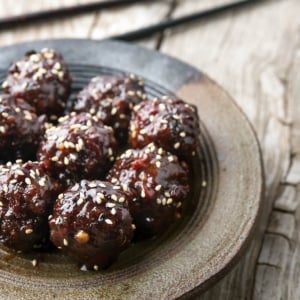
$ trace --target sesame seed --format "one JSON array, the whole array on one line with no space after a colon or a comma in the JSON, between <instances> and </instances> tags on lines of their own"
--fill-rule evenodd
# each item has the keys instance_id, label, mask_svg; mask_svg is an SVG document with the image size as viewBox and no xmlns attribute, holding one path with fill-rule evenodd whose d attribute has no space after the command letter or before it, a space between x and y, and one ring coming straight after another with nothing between
<instances>
[{"instance_id":1,"label":"sesame seed","mask_svg":"<svg viewBox=\"0 0 300 300\"><path fill-rule=\"evenodd\" d=\"M37 266L37 260L35 259L34 258L31 262L34 268L35 267Z\"/></svg>"},{"instance_id":2,"label":"sesame seed","mask_svg":"<svg viewBox=\"0 0 300 300\"><path fill-rule=\"evenodd\" d=\"M108 219L105 219L105 223L106 223L110 225L114 224L113 223L112 220Z\"/></svg>"},{"instance_id":3,"label":"sesame seed","mask_svg":"<svg viewBox=\"0 0 300 300\"><path fill-rule=\"evenodd\" d=\"M58 199L60 199L60 200L64 198L64 194L62 193L58 195Z\"/></svg>"},{"instance_id":4,"label":"sesame seed","mask_svg":"<svg viewBox=\"0 0 300 300\"><path fill-rule=\"evenodd\" d=\"M156 162L156 167L159 168L161 167L161 162L159 161Z\"/></svg>"},{"instance_id":5,"label":"sesame seed","mask_svg":"<svg viewBox=\"0 0 300 300\"><path fill-rule=\"evenodd\" d=\"M28 177L25 178L25 183L28 185L32 184L31 183L31 179Z\"/></svg>"},{"instance_id":6,"label":"sesame seed","mask_svg":"<svg viewBox=\"0 0 300 300\"><path fill-rule=\"evenodd\" d=\"M127 93L128 96L135 96L135 91L129 90Z\"/></svg>"},{"instance_id":7,"label":"sesame seed","mask_svg":"<svg viewBox=\"0 0 300 300\"><path fill-rule=\"evenodd\" d=\"M126 119L128 117L124 114L120 114L119 117L121 119Z\"/></svg>"},{"instance_id":8,"label":"sesame seed","mask_svg":"<svg viewBox=\"0 0 300 300\"><path fill-rule=\"evenodd\" d=\"M107 187L106 186L104 183L99 183L99 186L103 188Z\"/></svg>"},{"instance_id":9,"label":"sesame seed","mask_svg":"<svg viewBox=\"0 0 300 300\"><path fill-rule=\"evenodd\" d=\"M169 205L170 204L174 201L173 200L172 198L168 198L166 203Z\"/></svg>"},{"instance_id":10,"label":"sesame seed","mask_svg":"<svg viewBox=\"0 0 300 300\"><path fill-rule=\"evenodd\" d=\"M116 209L114 208L111 209L111 214L114 215L117 213Z\"/></svg>"},{"instance_id":11,"label":"sesame seed","mask_svg":"<svg viewBox=\"0 0 300 300\"><path fill-rule=\"evenodd\" d=\"M78 206L82 204L84 202L84 198L79 198L77 202L76 203Z\"/></svg>"},{"instance_id":12,"label":"sesame seed","mask_svg":"<svg viewBox=\"0 0 300 300\"><path fill-rule=\"evenodd\" d=\"M112 88L112 84L111 83L107 83L105 86L106 89L111 89Z\"/></svg>"},{"instance_id":13,"label":"sesame seed","mask_svg":"<svg viewBox=\"0 0 300 300\"><path fill-rule=\"evenodd\" d=\"M17 180L15 179L11 179L13 180L9 180L11 181L8 183L13 184L17 183Z\"/></svg>"},{"instance_id":14,"label":"sesame seed","mask_svg":"<svg viewBox=\"0 0 300 300\"><path fill-rule=\"evenodd\" d=\"M142 190L140 196L142 197L140 198L145 198L146 196L145 192L146 191Z\"/></svg>"},{"instance_id":15,"label":"sesame seed","mask_svg":"<svg viewBox=\"0 0 300 300\"><path fill-rule=\"evenodd\" d=\"M132 224L131 226L134 231L136 228L135 224Z\"/></svg>"},{"instance_id":16,"label":"sesame seed","mask_svg":"<svg viewBox=\"0 0 300 300\"><path fill-rule=\"evenodd\" d=\"M180 120L180 116L175 114L171 116L173 117L172 118L176 120Z\"/></svg>"},{"instance_id":17,"label":"sesame seed","mask_svg":"<svg viewBox=\"0 0 300 300\"><path fill-rule=\"evenodd\" d=\"M202 187L206 187L207 183L208 182L204 181L202 183Z\"/></svg>"},{"instance_id":18,"label":"sesame seed","mask_svg":"<svg viewBox=\"0 0 300 300\"><path fill-rule=\"evenodd\" d=\"M111 198L113 201L117 201L118 199L116 195L114 193L112 196L111 194Z\"/></svg>"},{"instance_id":19,"label":"sesame seed","mask_svg":"<svg viewBox=\"0 0 300 300\"><path fill-rule=\"evenodd\" d=\"M2 88L5 88L9 86L7 85L9 85L7 81L4 81L2 84Z\"/></svg>"},{"instance_id":20,"label":"sesame seed","mask_svg":"<svg viewBox=\"0 0 300 300\"><path fill-rule=\"evenodd\" d=\"M165 110L166 106L165 108L165 104L161 103L158 105L159 110L161 111Z\"/></svg>"},{"instance_id":21,"label":"sesame seed","mask_svg":"<svg viewBox=\"0 0 300 300\"><path fill-rule=\"evenodd\" d=\"M46 178L44 177L42 178L41 178L38 182L40 186L45 186Z\"/></svg>"},{"instance_id":22,"label":"sesame seed","mask_svg":"<svg viewBox=\"0 0 300 300\"><path fill-rule=\"evenodd\" d=\"M23 171L21 169L17 169L16 172L17 175L24 176L25 175Z\"/></svg>"},{"instance_id":23,"label":"sesame seed","mask_svg":"<svg viewBox=\"0 0 300 300\"><path fill-rule=\"evenodd\" d=\"M113 151L112 148L108 148L108 155L111 156L113 155Z\"/></svg>"},{"instance_id":24,"label":"sesame seed","mask_svg":"<svg viewBox=\"0 0 300 300\"><path fill-rule=\"evenodd\" d=\"M120 197L119 199L119 203L121 203L125 202L125 197Z\"/></svg>"},{"instance_id":25,"label":"sesame seed","mask_svg":"<svg viewBox=\"0 0 300 300\"><path fill-rule=\"evenodd\" d=\"M66 157L64 157L64 164L67 165L69 164L69 159Z\"/></svg>"},{"instance_id":26,"label":"sesame seed","mask_svg":"<svg viewBox=\"0 0 300 300\"><path fill-rule=\"evenodd\" d=\"M107 204L106 202L106 207L111 208L115 207L115 205L117 204L113 203L108 202Z\"/></svg>"},{"instance_id":27,"label":"sesame seed","mask_svg":"<svg viewBox=\"0 0 300 300\"><path fill-rule=\"evenodd\" d=\"M25 230L25 234L28 235L32 233L34 231L30 228L26 229Z\"/></svg>"},{"instance_id":28,"label":"sesame seed","mask_svg":"<svg viewBox=\"0 0 300 300\"><path fill-rule=\"evenodd\" d=\"M137 78L136 77L135 75L131 73L129 76L131 77L129 78L133 80Z\"/></svg>"},{"instance_id":29,"label":"sesame seed","mask_svg":"<svg viewBox=\"0 0 300 300\"><path fill-rule=\"evenodd\" d=\"M0 126L0 132L4 134L5 132L6 134L6 128L4 126Z\"/></svg>"},{"instance_id":30,"label":"sesame seed","mask_svg":"<svg viewBox=\"0 0 300 300\"><path fill-rule=\"evenodd\" d=\"M0 207L4 206L3 205L3 202L1 200L0 202Z\"/></svg>"},{"instance_id":31,"label":"sesame seed","mask_svg":"<svg viewBox=\"0 0 300 300\"><path fill-rule=\"evenodd\" d=\"M180 143L178 142L174 144L174 149L178 149L180 147Z\"/></svg>"},{"instance_id":32,"label":"sesame seed","mask_svg":"<svg viewBox=\"0 0 300 300\"><path fill-rule=\"evenodd\" d=\"M117 108L115 107L113 107L111 111L111 115L115 115L117 112Z\"/></svg>"},{"instance_id":33,"label":"sesame seed","mask_svg":"<svg viewBox=\"0 0 300 300\"><path fill-rule=\"evenodd\" d=\"M178 208L182 206L182 202L178 202L176 206L176 208Z\"/></svg>"},{"instance_id":34,"label":"sesame seed","mask_svg":"<svg viewBox=\"0 0 300 300\"><path fill-rule=\"evenodd\" d=\"M116 183L118 180L114 177L111 179L111 183Z\"/></svg>"},{"instance_id":35,"label":"sesame seed","mask_svg":"<svg viewBox=\"0 0 300 300\"><path fill-rule=\"evenodd\" d=\"M179 136L180 134L180 137L186 137L186 133L184 132L180 132Z\"/></svg>"},{"instance_id":36,"label":"sesame seed","mask_svg":"<svg viewBox=\"0 0 300 300\"><path fill-rule=\"evenodd\" d=\"M168 156L168 160L169 162L173 162L174 161L174 157L172 156Z\"/></svg>"},{"instance_id":37,"label":"sesame seed","mask_svg":"<svg viewBox=\"0 0 300 300\"><path fill-rule=\"evenodd\" d=\"M164 194L166 197L170 197L170 193L169 192L165 192Z\"/></svg>"},{"instance_id":38,"label":"sesame seed","mask_svg":"<svg viewBox=\"0 0 300 300\"><path fill-rule=\"evenodd\" d=\"M93 188L97 187L97 184L93 182L92 182L87 185L91 188Z\"/></svg>"},{"instance_id":39,"label":"sesame seed","mask_svg":"<svg viewBox=\"0 0 300 300\"><path fill-rule=\"evenodd\" d=\"M162 185L156 185L155 190L156 191L160 191L162 187Z\"/></svg>"},{"instance_id":40,"label":"sesame seed","mask_svg":"<svg viewBox=\"0 0 300 300\"><path fill-rule=\"evenodd\" d=\"M120 186L116 185L112 187L114 188L112 189L116 190L120 190L122 188Z\"/></svg>"},{"instance_id":41,"label":"sesame seed","mask_svg":"<svg viewBox=\"0 0 300 300\"><path fill-rule=\"evenodd\" d=\"M99 267L96 265L94 265L93 268L96 272L97 271L99 270Z\"/></svg>"},{"instance_id":42,"label":"sesame seed","mask_svg":"<svg viewBox=\"0 0 300 300\"><path fill-rule=\"evenodd\" d=\"M165 206L167 201L166 197L165 199L164 197L162 200L162 205Z\"/></svg>"},{"instance_id":43,"label":"sesame seed","mask_svg":"<svg viewBox=\"0 0 300 300\"><path fill-rule=\"evenodd\" d=\"M192 156L195 156L196 154L196 152L194 151L192 151Z\"/></svg>"},{"instance_id":44,"label":"sesame seed","mask_svg":"<svg viewBox=\"0 0 300 300\"><path fill-rule=\"evenodd\" d=\"M67 247L68 246L68 242L67 239L64 238L63 241L63 245Z\"/></svg>"},{"instance_id":45,"label":"sesame seed","mask_svg":"<svg viewBox=\"0 0 300 300\"><path fill-rule=\"evenodd\" d=\"M161 199L159 198L156 199L157 204L161 205L159 204L161 204Z\"/></svg>"},{"instance_id":46,"label":"sesame seed","mask_svg":"<svg viewBox=\"0 0 300 300\"><path fill-rule=\"evenodd\" d=\"M123 183L124 184L121 184L123 191L128 191L128 185L127 185Z\"/></svg>"},{"instance_id":47,"label":"sesame seed","mask_svg":"<svg viewBox=\"0 0 300 300\"><path fill-rule=\"evenodd\" d=\"M8 192L8 188L7 184L3 184L3 190L6 194Z\"/></svg>"}]
</instances>

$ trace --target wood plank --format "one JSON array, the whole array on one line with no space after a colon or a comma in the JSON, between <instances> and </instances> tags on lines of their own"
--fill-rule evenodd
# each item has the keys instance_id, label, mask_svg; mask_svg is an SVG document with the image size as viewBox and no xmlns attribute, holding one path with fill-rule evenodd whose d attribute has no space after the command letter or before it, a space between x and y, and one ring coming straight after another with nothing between
<instances>
[{"instance_id":1,"label":"wood plank","mask_svg":"<svg viewBox=\"0 0 300 300\"><path fill-rule=\"evenodd\" d=\"M288 100L298 101L290 91L291 80L290 67L294 61L298 48L298 41L295 37L300 25L300 20L297 16L300 6L300 2L295 0L268 2L238 13L228 13L211 21L205 21L168 32L161 48L162 51L189 62L206 72L226 88L248 116L255 128L262 146L266 175L266 198L267 206L264 217L264 227L266 227L269 213L276 198L281 182L285 179L291 163L291 118L287 111ZM261 277L265 283L272 282L271 277L262 274L269 266L258 267L255 279L256 262L260 251L261 240L252 243L247 254L233 271L209 291L202 295L201 299L259 299L260 293L253 293L250 286L254 285L254 291L263 287L259 284ZM288 241L281 236L291 225L292 221L288 224L277 223L273 220L269 228L285 246L280 249L281 243L271 244L265 241L262 253L269 253L271 257L279 256L286 259L288 252ZM191 0L179 1L174 16L194 11L203 7L203 3ZM291 200L286 205L284 199L278 200L278 205L289 210L295 210L296 205L292 199L292 193L289 188L283 196ZM267 284L264 288L264 295L271 295L272 284ZM285 268L277 274L280 283ZM216 1L209 1L212 6Z\"/></svg>"},{"instance_id":2,"label":"wood plank","mask_svg":"<svg viewBox=\"0 0 300 300\"><path fill-rule=\"evenodd\" d=\"M101 12L88 13L80 16L70 17L63 19L52 21L43 22L21 28L17 28L0 32L0 46L8 45L18 42L40 39L61 38L85 38L100 39L130 30L136 29L143 26L157 22L164 18L169 12L171 3L167 1L163 3L158 2L154 3L142 4L111 10ZM87 2L84 0L61 0L45 1L35 0L25 1L21 0L11 1L7 1L1 0L2 4L0 12L0 16L13 15L40 10L41 9L55 8L61 6L66 6ZM158 36L140 42L141 45L151 48L155 48L158 40Z\"/></svg>"}]
</instances>

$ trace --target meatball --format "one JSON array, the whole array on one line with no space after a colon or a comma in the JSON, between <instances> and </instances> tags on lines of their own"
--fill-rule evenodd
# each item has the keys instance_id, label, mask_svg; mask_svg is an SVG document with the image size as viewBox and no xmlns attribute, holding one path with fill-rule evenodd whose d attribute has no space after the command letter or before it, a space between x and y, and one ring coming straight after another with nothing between
<instances>
[{"instance_id":1,"label":"meatball","mask_svg":"<svg viewBox=\"0 0 300 300\"><path fill-rule=\"evenodd\" d=\"M94 77L90 82L78 95L74 105L74 111L79 112L88 112L95 115L107 125L113 127L117 139L123 144L127 143L128 129L132 106L139 103L147 97L144 93L143 81L133 75L125 76L117 75L119 76L102 76Z\"/></svg>"},{"instance_id":2,"label":"meatball","mask_svg":"<svg viewBox=\"0 0 300 300\"><path fill-rule=\"evenodd\" d=\"M24 165L20 159L15 164L9 163L0 167L0 241L5 245L16 250L27 251L40 246L49 236L48 218L54 201L56 197L55 192L56 188L55 184L45 172L44 167L42 163L28 161Z\"/></svg>"},{"instance_id":3,"label":"meatball","mask_svg":"<svg viewBox=\"0 0 300 300\"><path fill-rule=\"evenodd\" d=\"M95 116L85 113L76 114L76 112L59 119L59 124L46 130L45 139L42 141L37 154L39 160L43 161L52 175L56 178L64 177L76 180L85 179L99 179L104 176L115 159L116 147L116 142L114 137L112 128L105 125Z\"/></svg>"},{"instance_id":4,"label":"meatball","mask_svg":"<svg viewBox=\"0 0 300 300\"><path fill-rule=\"evenodd\" d=\"M146 237L158 234L164 231L176 220L180 218L183 204L186 202L190 190L188 170L187 166L184 162L180 162L176 156L151 143L142 149L129 149L118 158L107 176L107 180L114 184L120 185L129 196L129 209L135 223L137 236Z\"/></svg>"},{"instance_id":5,"label":"meatball","mask_svg":"<svg viewBox=\"0 0 300 300\"><path fill-rule=\"evenodd\" d=\"M5 161L17 159L15 158L31 159L35 158L37 147L44 131L45 116L37 116L33 107L31 106L22 99L9 95L0 95L0 160Z\"/></svg>"},{"instance_id":6,"label":"meatball","mask_svg":"<svg viewBox=\"0 0 300 300\"><path fill-rule=\"evenodd\" d=\"M199 120L196 107L176 98L166 96L161 99L148 100L139 104L134 107L130 124L129 135L129 145L133 148L141 148L153 141L165 149L185 160L190 161L192 156L196 155L199 144Z\"/></svg>"},{"instance_id":7,"label":"meatball","mask_svg":"<svg viewBox=\"0 0 300 300\"><path fill-rule=\"evenodd\" d=\"M128 247L133 235L134 226L132 223L132 219L127 207L127 196L121 191L120 187L109 183L97 180L91 181L84 180L68 188L64 193L59 195L54 205L53 214L49 219L50 233L50 237L52 241L57 247L76 259L80 263L84 265L89 269L105 268L115 261L121 251Z\"/></svg>"},{"instance_id":8,"label":"meatball","mask_svg":"<svg viewBox=\"0 0 300 300\"><path fill-rule=\"evenodd\" d=\"M51 49L44 49L39 52L32 51L25 54L25 56L18 61L13 63L9 68L8 75L2 86L5 92L22 98L35 107L37 114L46 114L52 118L62 114L65 106L66 101L70 94L71 90L71 77L61 55L53 50Z\"/></svg>"}]
</instances>

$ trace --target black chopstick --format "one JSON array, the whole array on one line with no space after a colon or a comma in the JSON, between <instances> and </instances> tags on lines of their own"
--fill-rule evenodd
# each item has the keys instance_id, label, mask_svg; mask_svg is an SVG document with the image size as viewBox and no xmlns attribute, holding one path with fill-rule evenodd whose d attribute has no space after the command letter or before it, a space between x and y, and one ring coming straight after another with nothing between
<instances>
[{"instance_id":1,"label":"black chopstick","mask_svg":"<svg viewBox=\"0 0 300 300\"><path fill-rule=\"evenodd\" d=\"M14 27L17 27L25 25L30 24L37 21L44 21L52 19L57 19L61 17L65 17L77 15L97 10L112 8L128 5L136 3L158 1L156 0L108 0L106 1L102 1L70 6L62 7L55 9L41 11L3 18L0 18L0 30L6 29L10 29Z\"/></svg>"},{"instance_id":2,"label":"black chopstick","mask_svg":"<svg viewBox=\"0 0 300 300\"><path fill-rule=\"evenodd\" d=\"M202 19L208 17L213 17L226 12L232 11L249 6L255 4L264 2L266 0L242 0L244 1L239 1L215 7L210 9L195 13L185 16L167 20L161 22L153 25L136 30L132 31L122 34L110 37L110 39L114 39L126 41L133 41L145 38L150 36L154 34L170 28Z\"/></svg>"}]
</instances>

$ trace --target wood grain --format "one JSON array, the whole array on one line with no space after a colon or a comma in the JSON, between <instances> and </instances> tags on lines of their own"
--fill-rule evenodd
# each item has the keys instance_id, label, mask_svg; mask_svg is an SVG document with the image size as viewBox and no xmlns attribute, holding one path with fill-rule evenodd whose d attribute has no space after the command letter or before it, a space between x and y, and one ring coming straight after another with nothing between
<instances>
[{"instance_id":1,"label":"wood grain","mask_svg":"<svg viewBox=\"0 0 300 300\"><path fill-rule=\"evenodd\" d=\"M186 26L177 30L169 31L161 47L162 51L192 63L209 74L226 88L250 119L255 128L261 143L264 159L266 178L266 204L263 227L267 225L268 215L275 201L277 209L286 210L286 213L274 212L271 217L267 233L262 241L256 241L251 245L247 254L234 270L214 287L203 295L200 299L287 299L282 297L289 294L285 292L290 274L286 277L288 266L288 259L291 254L291 238L295 224L295 212L298 202L295 198L295 186L290 186L299 182L300 166L298 156L294 157L293 153L299 151L299 120L295 121L299 115L299 76L296 72L295 61L299 61L299 31L300 21L296 13L300 8L300 1L291 0L287 1L270 1L242 12L233 14L229 13L213 21L202 21L196 26ZM203 0L200 5L196 0L179 1L174 15L180 15L203 7ZM289 292L293 290L289 282ZM294 273L300 272L292 268ZM210 5L216 1L209 1ZM262 242L262 250L259 249Z\"/></svg>"},{"instance_id":2,"label":"wood grain","mask_svg":"<svg viewBox=\"0 0 300 300\"><path fill-rule=\"evenodd\" d=\"M230 273L214 287L200 297L204 299L300 299L300 206L300 185L300 99L300 20L299 16L300 4L298 0L269 1L247 10L236 13L227 13L213 20L201 21L190 26L184 26L147 40L140 43L151 48L160 47L161 51L183 60L203 70L226 88L249 118L256 130L263 152L266 177L265 209L261 228L267 231L262 240L258 235L255 241L250 245L248 253ZM220 0L178 0L165 3L154 3L147 6L142 5L108 12L87 14L83 16L61 20L0 33L1 46L26 40L45 38L74 37L101 38L156 22L168 15L177 16L230 1ZM34 0L26 1L20 0L10 1L0 0L1 8L0 15L13 14L45 8L84 2L84 0L58 0L44 1ZM173 9L174 2L177 6Z\"/></svg>"}]
</instances>

